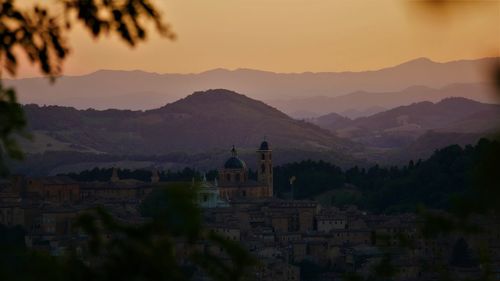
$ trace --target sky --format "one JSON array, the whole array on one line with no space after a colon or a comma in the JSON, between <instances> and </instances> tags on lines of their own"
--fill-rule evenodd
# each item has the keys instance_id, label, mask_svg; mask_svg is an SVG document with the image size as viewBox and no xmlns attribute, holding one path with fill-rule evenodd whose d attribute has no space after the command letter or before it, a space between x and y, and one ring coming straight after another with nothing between
<instances>
[{"instance_id":1,"label":"sky","mask_svg":"<svg viewBox=\"0 0 500 281\"><path fill-rule=\"evenodd\" d=\"M77 27L70 33L71 56L64 64L64 75L77 75L92 72L100 69L139 70L162 73L195 73L217 68L235 69L248 68L279 72L363 71L383 68L421 57L426 57L436 61L447 61L479 58L489 56L500 56L500 1L452 1L452 9L435 10L423 9L420 5L404 0L152 0L160 9L178 37L174 42L152 33L147 43L134 48L127 47L115 37L92 39L87 32ZM24 63L19 70L19 77L36 76L36 70ZM43 3L51 3L55 0L46 0Z\"/></svg>"}]
</instances>

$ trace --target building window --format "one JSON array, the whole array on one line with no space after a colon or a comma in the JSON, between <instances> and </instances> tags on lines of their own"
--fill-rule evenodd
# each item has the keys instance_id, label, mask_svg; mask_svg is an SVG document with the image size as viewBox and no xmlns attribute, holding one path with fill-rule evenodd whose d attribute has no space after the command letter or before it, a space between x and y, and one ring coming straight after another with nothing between
<instances>
[{"instance_id":1,"label":"building window","mask_svg":"<svg viewBox=\"0 0 500 281\"><path fill-rule=\"evenodd\" d=\"M265 160L265 154L261 154L261 160Z\"/></svg>"},{"instance_id":2,"label":"building window","mask_svg":"<svg viewBox=\"0 0 500 281\"><path fill-rule=\"evenodd\" d=\"M231 181L231 178L230 174L226 174L226 179L227 181Z\"/></svg>"},{"instance_id":3,"label":"building window","mask_svg":"<svg viewBox=\"0 0 500 281\"><path fill-rule=\"evenodd\" d=\"M265 166L266 165L262 164L261 169L261 173L265 173Z\"/></svg>"}]
</instances>

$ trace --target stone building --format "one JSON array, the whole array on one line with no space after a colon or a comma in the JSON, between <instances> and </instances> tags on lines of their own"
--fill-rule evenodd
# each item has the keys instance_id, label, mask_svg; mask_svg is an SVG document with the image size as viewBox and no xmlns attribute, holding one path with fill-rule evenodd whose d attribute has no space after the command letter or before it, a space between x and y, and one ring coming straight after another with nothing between
<instances>
[{"instance_id":1,"label":"stone building","mask_svg":"<svg viewBox=\"0 0 500 281\"><path fill-rule=\"evenodd\" d=\"M249 179L248 170L246 163L238 157L237 149L233 146L231 152L232 156L226 161L223 168L219 170L219 188L221 197L229 201L238 198L267 198L273 196L273 177L272 156L272 152L267 141L263 141L257 151L257 181Z\"/></svg>"},{"instance_id":2,"label":"stone building","mask_svg":"<svg viewBox=\"0 0 500 281\"><path fill-rule=\"evenodd\" d=\"M26 193L29 198L36 198L46 202L50 202L60 204L68 204L75 203L80 201L80 184L73 180L69 178L65 177L48 177L44 178L39 178L37 179L31 178L27 180Z\"/></svg>"},{"instance_id":3,"label":"stone building","mask_svg":"<svg viewBox=\"0 0 500 281\"><path fill-rule=\"evenodd\" d=\"M347 220L346 215L342 214L340 214L334 211L330 211L329 209L324 209L318 214L317 219L317 231L327 233L332 231L333 230L337 230L346 229L347 227Z\"/></svg>"},{"instance_id":4,"label":"stone building","mask_svg":"<svg viewBox=\"0 0 500 281\"><path fill-rule=\"evenodd\" d=\"M108 182L94 182L80 183L80 192L82 201L89 202L97 200L112 201L116 201L139 200L145 198L155 187L160 185L159 180L159 176L157 170L153 170L151 178L151 182L146 182L133 179L120 179L117 168L113 168L112 176Z\"/></svg>"}]
</instances>

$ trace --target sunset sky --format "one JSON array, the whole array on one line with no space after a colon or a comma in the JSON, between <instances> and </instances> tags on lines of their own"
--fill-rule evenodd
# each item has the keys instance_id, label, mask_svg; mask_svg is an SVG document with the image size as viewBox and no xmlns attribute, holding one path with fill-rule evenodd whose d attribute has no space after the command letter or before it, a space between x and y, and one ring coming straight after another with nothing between
<instances>
[{"instance_id":1,"label":"sunset sky","mask_svg":"<svg viewBox=\"0 0 500 281\"><path fill-rule=\"evenodd\" d=\"M420 57L427 57L436 61L447 61L500 55L500 1L459 1L452 5L457 7L438 12L424 9L405 0L177 0L155 0L179 38L174 42L152 35L147 43L133 50L114 38L93 40L81 29L72 30L71 38L72 53L64 68L66 74L74 75L86 73L101 69L136 69L164 73L184 73L199 72L215 68L248 68L282 72L356 71L382 68ZM36 75L34 71L25 65L20 68L20 77Z\"/></svg>"}]
</instances>

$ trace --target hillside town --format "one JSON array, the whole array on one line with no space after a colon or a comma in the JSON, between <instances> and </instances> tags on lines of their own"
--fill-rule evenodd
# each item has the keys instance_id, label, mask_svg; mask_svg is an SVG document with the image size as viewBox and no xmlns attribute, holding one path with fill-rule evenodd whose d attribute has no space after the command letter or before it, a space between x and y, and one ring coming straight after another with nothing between
<instances>
[{"instance_id":1,"label":"hillside town","mask_svg":"<svg viewBox=\"0 0 500 281\"><path fill-rule=\"evenodd\" d=\"M308 274L314 274L314 280L345 280L345 275L352 274L368 277L377 265L387 260L397 268L396 280L441 280L441 275L437 271L429 270L432 265L448 264L453 258L457 242L466 240L468 248L485 250L492 264L495 280L500 280L500 220L477 218L477 226L486 228L491 231L470 236L439 236L427 238L422 231L423 220L416 214L372 214L359 209L355 206L323 206L316 201L308 200L278 199L273 196L273 176L272 151L269 142L263 141L256 151L257 180L250 179L247 164L238 157L237 149L233 147L230 156L220 169L218 177L211 183L205 177L198 183L194 182L187 184L197 192L197 203L201 210L205 228L230 240L238 242L260 261L252 277L257 280L288 281L306 280ZM138 224L147 220L139 213L139 206L152 191L163 187L168 188L169 183L160 181L157 170L153 171L149 182L119 178L116 168L108 182L78 182L64 176L35 178L17 176L0 183L0 224L7 226L22 226L25 231L25 242L29 248L61 256L69 246L85 242L86 237L74 229L74 222L77 217L88 210L97 207L103 207L117 220L132 224ZM452 263L450 273L453 280L461 280L479 278L481 273L480 265L457 261ZM225 252L207 242L200 242L203 249L224 259ZM179 241L176 247L180 260L184 256L183 242ZM197 279L205 280L201 273Z\"/></svg>"}]
</instances>

